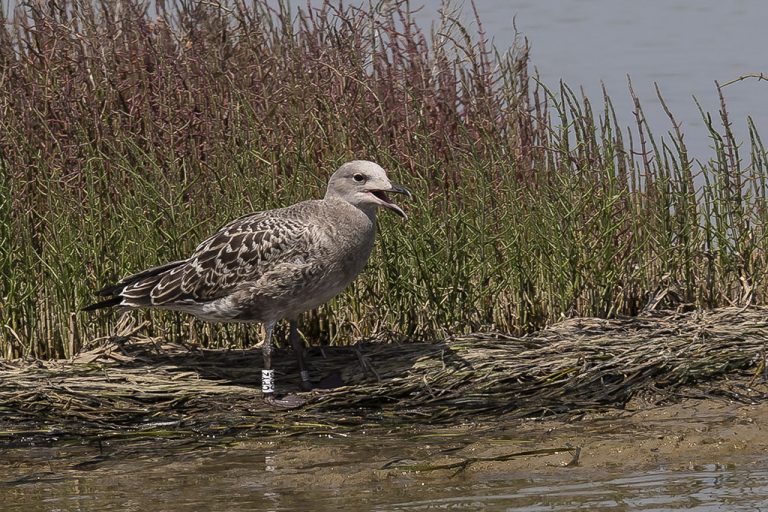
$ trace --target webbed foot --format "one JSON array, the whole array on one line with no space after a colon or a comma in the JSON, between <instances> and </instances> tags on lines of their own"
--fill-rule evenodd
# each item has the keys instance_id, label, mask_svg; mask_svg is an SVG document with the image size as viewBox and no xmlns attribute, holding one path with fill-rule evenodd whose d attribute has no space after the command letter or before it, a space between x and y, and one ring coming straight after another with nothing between
<instances>
[{"instance_id":1,"label":"webbed foot","mask_svg":"<svg viewBox=\"0 0 768 512\"><path fill-rule=\"evenodd\" d=\"M264 393L263 396L264 401L273 408L286 410L298 408L306 404L307 400L296 395L289 394L279 398L273 395L275 393Z\"/></svg>"}]
</instances>

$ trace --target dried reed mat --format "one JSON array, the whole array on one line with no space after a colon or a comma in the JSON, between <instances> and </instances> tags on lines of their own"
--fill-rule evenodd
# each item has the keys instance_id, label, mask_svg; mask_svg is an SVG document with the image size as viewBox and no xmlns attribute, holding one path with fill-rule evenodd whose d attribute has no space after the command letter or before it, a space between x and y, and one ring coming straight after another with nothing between
<instances>
[{"instance_id":1,"label":"dried reed mat","mask_svg":"<svg viewBox=\"0 0 768 512\"><path fill-rule=\"evenodd\" d=\"M716 379L751 376L753 381L764 378L768 308L751 307L609 320L583 318L567 320L530 336L516 337L499 334L479 334L453 337L438 343L384 343L362 342L350 347L315 348L310 351L316 377L339 371L345 387L308 393L308 405L295 411L275 411L262 403L258 379L261 350L201 350L142 336L135 329L78 355L72 361L0 361L0 438L12 443L43 437L95 436L162 436L255 434L280 435L419 423L446 424L560 414L570 414L625 405L629 399L641 393L673 397L682 387L697 384L702 396L725 388L709 386ZM292 354L280 351L276 364L285 390L298 389ZM763 398L747 385L737 391L728 391L730 398L751 400Z\"/></svg>"}]
</instances>

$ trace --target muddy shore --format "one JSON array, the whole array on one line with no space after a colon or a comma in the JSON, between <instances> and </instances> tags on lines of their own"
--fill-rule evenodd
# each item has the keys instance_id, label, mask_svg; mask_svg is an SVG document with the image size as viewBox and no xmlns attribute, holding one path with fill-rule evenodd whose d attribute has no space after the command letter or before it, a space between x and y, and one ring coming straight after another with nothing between
<instances>
[{"instance_id":1,"label":"muddy shore","mask_svg":"<svg viewBox=\"0 0 768 512\"><path fill-rule=\"evenodd\" d=\"M684 398L678 402L665 405L653 405L647 402L631 404L623 411L612 411L585 416L577 421L544 420L540 421L523 421L497 432L490 438L469 445L461 451L461 457L446 457L442 460L433 460L427 465L438 466L469 460L468 466L438 471L493 472L556 473L575 468L602 470L621 468L624 472L663 467L670 469L691 468L708 464L727 464L735 460L742 462L768 455L768 438L765 427L768 423L768 401L751 404L737 403L724 398ZM555 453L533 453L525 455L526 451L543 451L559 450ZM508 457L507 461L483 460ZM504 438L517 440L504 442ZM564 446L571 449L560 451Z\"/></svg>"},{"instance_id":2,"label":"muddy shore","mask_svg":"<svg viewBox=\"0 0 768 512\"><path fill-rule=\"evenodd\" d=\"M688 312L609 320L581 318L568 320L524 338L492 333L448 338L442 342L393 344L368 342L349 347L314 348L309 351L314 376L337 374L342 387L305 393L306 406L290 411L274 410L260 400L258 374L261 350L206 350L142 335L139 331L105 340L69 361L0 361L0 442L7 446L72 439L190 438L285 437L354 434L368 430L422 428L493 428L513 424L515 435L534 429L552 450L559 447L555 435L566 431L575 438L562 440L562 447L581 447L579 456L569 455L576 465L596 461L594 440L615 429L618 434L603 449L606 465L617 458L650 461L672 450L678 453L725 450L727 446L762 446L758 426L764 423L766 391L765 341L768 337L768 309L753 307ZM292 354L282 351L277 358L278 384L289 391L298 387ZM561 463L567 453L550 453L547 463ZM470 466L495 462L478 460Z\"/></svg>"},{"instance_id":3,"label":"muddy shore","mask_svg":"<svg viewBox=\"0 0 768 512\"><path fill-rule=\"evenodd\" d=\"M240 502L238 509L258 509L337 510L340 499L346 509L370 509L375 503L404 503L419 507L471 506L474 496L497 495L505 501L539 506L559 498L543 499L539 494L569 486L589 497L595 481L618 502L634 492L620 482L664 482L661 494L686 497L689 491L671 475L764 474L768 456L768 383L765 363L768 310L752 308L609 320L572 319L530 336L517 338L493 333L453 338L437 343L382 344L365 342L352 347L313 348L310 355L316 376L338 372L344 387L307 393L307 406L293 411L274 411L260 401L258 377L260 350L212 351L139 335L104 341L70 361L0 361L0 494L21 504L19 510L46 510L41 497L79 495L82 488L102 489L100 506L127 499L140 510L155 507L159 491L178 499L178 489L185 489L178 510L218 497ZM282 352L276 363L285 389L298 385L291 354Z\"/></svg>"}]
</instances>

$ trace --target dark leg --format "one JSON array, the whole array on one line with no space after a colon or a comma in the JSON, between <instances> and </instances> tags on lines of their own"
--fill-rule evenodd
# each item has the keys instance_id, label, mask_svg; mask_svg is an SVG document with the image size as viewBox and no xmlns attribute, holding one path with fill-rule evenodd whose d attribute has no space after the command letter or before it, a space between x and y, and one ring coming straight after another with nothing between
<instances>
[{"instance_id":1,"label":"dark leg","mask_svg":"<svg viewBox=\"0 0 768 512\"><path fill-rule=\"evenodd\" d=\"M300 377L301 379L300 386L302 390L307 391L312 390L313 386L310 381L310 377L306 365L304 355L304 348L298 333L298 328L296 319L289 322L290 329L289 334L289 340L295 353L295 354L300 372Z\"/></svg>"},{"instance_id":2,"label":"dark leg","mask_svg":"<svg viewBox=\"0 0 768 512\"><path fill-rule=\"evenodd\" d=\"M271 338L275 323L276 322L264 323L265 335L265 339L262 347L263 355L262 384L262 390L264 401L274 407L286 409L299 407L306 402L294 395L289 395L282 398L276 398L274 390L275 386L274 371L272 368L272 345Z\"/></svg>"}]
</instances>

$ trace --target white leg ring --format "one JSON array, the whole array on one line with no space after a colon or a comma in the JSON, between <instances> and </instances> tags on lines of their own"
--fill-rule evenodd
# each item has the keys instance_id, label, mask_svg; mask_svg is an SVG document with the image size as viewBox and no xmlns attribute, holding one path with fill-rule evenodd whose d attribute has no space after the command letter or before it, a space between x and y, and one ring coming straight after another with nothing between
<instances>
[{"instance_id":1,"label":"white leg ring","mask_svg":"<svg viewBox=\"0 0 768 512\"><path fill-rule=\"evenodd\" d=\"M274 370L262 370L262 393L274 393Z\"/></svg>"}]
</instances>

